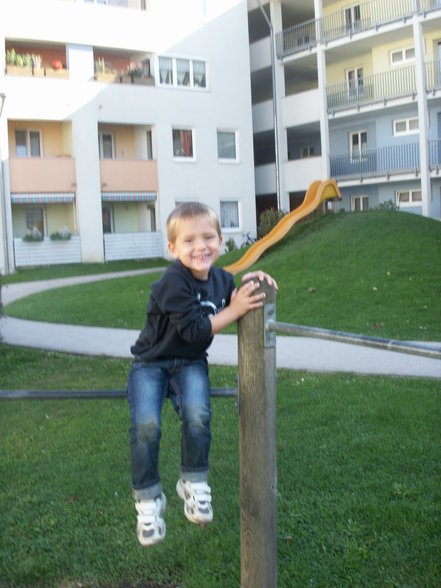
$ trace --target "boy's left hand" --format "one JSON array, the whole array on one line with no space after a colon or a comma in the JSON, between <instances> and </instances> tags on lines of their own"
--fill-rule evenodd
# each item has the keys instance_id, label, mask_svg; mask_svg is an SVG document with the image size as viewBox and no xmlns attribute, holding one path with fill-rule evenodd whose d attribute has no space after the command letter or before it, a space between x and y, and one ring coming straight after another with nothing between
<instances>
[{"instance_id":1,"label":"boy's left hand","mask_svg":"<svg viewBox=\"0 0 441 588\"><path fill-rule=\"evenodd\" d=\"M250 272L246 274L242 277L242 282L244 282L248 280L258 280L262 282L266 280L269 286L273 286L277 292L278 290L278 286L275 280L268 274L262 271L253 271L255 272Z\"/></svg>"}]
</instances>

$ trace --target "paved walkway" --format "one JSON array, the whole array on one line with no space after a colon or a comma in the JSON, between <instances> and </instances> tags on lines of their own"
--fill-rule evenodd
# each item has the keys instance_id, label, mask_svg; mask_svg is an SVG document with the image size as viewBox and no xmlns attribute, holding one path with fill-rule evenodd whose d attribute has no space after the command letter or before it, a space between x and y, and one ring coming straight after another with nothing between
<instances>
[{"instance_id":1,"label":"paved walkway","mask_svg":"<svg viewBox=\"0 0 441 588\"><path fill-rule=\"evenodd\" d=\"M441 360L360 346L305 337L294 337L278 336L276 354L278 367L318 372L352 372L360 374L393 375L441 378ZM125 358L131 357L130 348L139 334L139 330L129 330L54 324L35 321L28 321L5 316L0 319L0 334L6 344L18 346L61 351L70 353ZM49 289L158 271L158 267L151 270L138 270L114 273L8 285L2 287L2 300L4 306L15 300ZM237 343L235 335L221 335L216 336L209 350L209 363L213 365L237 365ZM428 344L441 350L441 343Z\"/></svg>"}]
</instances>

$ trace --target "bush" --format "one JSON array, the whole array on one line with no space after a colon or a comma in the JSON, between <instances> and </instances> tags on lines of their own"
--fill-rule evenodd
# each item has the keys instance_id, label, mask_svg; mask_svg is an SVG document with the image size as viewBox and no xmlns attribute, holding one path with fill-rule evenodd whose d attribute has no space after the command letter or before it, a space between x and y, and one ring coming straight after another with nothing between
<instances>
[{"instance_id":1,"label":"bush","mask_svg":"<svg viewBox=\"0 0 441 588\"><path fill-rule=\"evenodd\" d=\"M272 208L264 211L260 216L258 230L259 239L261 238L270 232L277 224L281 220L285 214L283 211L277 210L277 211Z\"/></svg>"},{"instance_id":2,"label":"bush","mask_svg":"<svg viewBox=\"0 0 441 588\"><path fill-rule=\"evenodd\" d=\"M235 241L233 238L230 238L226 241L225 246L225 247L227 251L228 252L236 250L237 248Z\"/></svg>"}]
</instances>

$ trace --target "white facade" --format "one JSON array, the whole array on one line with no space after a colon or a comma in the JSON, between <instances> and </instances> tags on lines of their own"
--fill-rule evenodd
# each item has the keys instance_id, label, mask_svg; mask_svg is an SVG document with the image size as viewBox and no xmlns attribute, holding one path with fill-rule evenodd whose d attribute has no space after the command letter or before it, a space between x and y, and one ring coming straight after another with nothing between
<instances>
[{"instance_id":1,"label":"white facade","mask_svg":"<svg viewBox=\"0 0 441 588\"><path fill-rule=\"evenodd\" d=\"M82 262L100 262L106 260L105 233L113 233L113 256L118 248L118 233L130 259L127 234L149 231L161 234L162 255L167 256L165 221L178 201L199 200L213 207L231 225L223 228L224 240L234 237L240 243L243 233L256 233L252 116L246 0L150 0L146 2L128 2L126 7L67 0L3 0L0 7L0 60L8 57L12 48L18 53L44 53L47 47L65 54L65 78L38 75L35 67L30 75L12 75L12 67L0 71L0 90L6 97L0 124L0 149L3 177L0 272L5 273L15 270L14 239L22 238L26 220L28 231L33 208L43 207L40 230L47 242L64 207L70 232L79 237ZM107 83L94 79L99 55L109 55L113 61L127 59L149 63L149 84ZM190 75L200 68L204 69L204 82L184 82L176 67L191 67ZM192 137L192 152L179 157L173 142L174 138ZM168 57L173 68L173 83L163 83L159 58ZM48 166L45 178L37 177L34 183L23 170L35 163ZM74 160L73 182L64 186L60 165L67 165L65 159ZM29 145L20 151L20 142L40 138L37 156ZM224 153L218 151L218 134L229 144ZM156 244L143 257L158 256ZM111 149L112 153L103 158L104 149ZM38 248L39 243L26 243L28 247ZM67 193L70 200L67 205L63 199ZM150 243L139 236L138 243Z\"/></svg>"}]
</instances>

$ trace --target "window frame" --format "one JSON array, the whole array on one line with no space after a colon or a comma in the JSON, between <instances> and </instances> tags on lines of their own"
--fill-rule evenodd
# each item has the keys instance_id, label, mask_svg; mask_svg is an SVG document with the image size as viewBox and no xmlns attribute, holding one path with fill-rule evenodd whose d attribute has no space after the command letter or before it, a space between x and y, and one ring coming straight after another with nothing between
<instances>
[{"instance_id":1,"label":"window frame","mask_svg":"<svg viewBox=\"0 0 441 588\"><path fill-rule=\"evenodd\" d=\"M230 199L226 198L220 200L220 205L219 203L220 209L219 220L220 226L222 231L229 232L240 232L241 228L241 216L240 201L237 199ZM237 225L233 226L225 226L223 223L224 214L223 207L225 205L236 205L237 221Z\"/></svg>"},{"instance_id":2,"label":"window frame","mask_svg":"<svg viewBox=\"0 0 441 588\"><path fill-rule=\"evenodd\" d=\"M173 160L179 162L192 162L196 161L196 156L195 133L195 129L191 127L173 126L172 129L172 150ZM174 133L179 131L180 132L191 132L191 155L175 155L175 144Z\"/></svg>"},{"instance_id":3,"label":"window frame","mask_svg":"<svg viewBox=\"0 0 441 588\"><path fill-rule=\"evenodd\" d=\"M183 90L208 90L208 77L207 73L208 69L207 61L203 59L181 56L158 55L156 59L157 69L158 75L155 77L157 86L165 88L171 88ZM170 61L170 68L166 71L170 72L167 76L165 81L161 81L161 60L166 60ZM178 62L188 62L188 70L180 82L180 70L178 67ZM197 72L194 64L203 64L204 68L204 73ZM196 80L199 75L204 82L204 86ZM189 83L182 83L185 81Z\"/></svg>"},{"instance_id":4,"label":"window frame","mask_svg":"<svg viewBox=\"0 0 441 588\"><path fill-rule=\"evenodd\" d=\"M369 210L369 198L367 194L364 194L360 195L351 195L351 212L364 212L368 210ZM360 204L359 210L356 209L356 202L359 202Z\"/></svg>"},{"instance_id":5,"label":"window frame","mask_svg":"<svg viewBox=\"0 0 441 588\"><path fill-rule=\"evenodd\" d=\"M47 222L46 213L47 213L45 205L27 205L25 208L25 215L26 231L32 231L33 227L28 226L28 213L32 213L33 215L37 212L41 212L42 229L39 228L37 224L36 228L39 230L43 237L47 236Z\"/></svg>"},{"instance_id":6,"label":"window frame","mask_svg":"<svg viewBox=\"0 0 441 588\"><path fill-rule=\"evenodd\" d=\"M415 54L415 49L412 45L407 47L405 47L390 51L390 65L393 67L399 66L406 63L411 62L415 62L416 57ZM398 61L394 61L393 56L395 55L401 55L401 59ZM413 55L409 58L406 52L413 51Z\"/></svg>"},{"instance_id":7,"label":"window frame","mask_svg":"<svg viewBox=\"0 0 441 588\"><path fill-rule=\"evenodd\" d=\"M368 137L367 130L363 130L351 132L349 134L350 162L353 163L361 161L367 161L367 151ZM352 138L356 135L358 135L360 142L360 148L358 151L358 156L354 152L353 146L353 142ZM365 145L365 149L363 149L363 145L362 136L364 133L366 137Z\"/></svg>"},{"instance_id":8,"label":"window frame","mask_svg":"<svg viewBox=\"0 0 441 588\"><path fill-rule=\"evenodd\" d=\"M364 73L363 66L358 66L346 70L346 82L347 86L348 98L351 99L357 98L364 95ZM355 74L352 80L350 78L351 74Z\"/></svg>"},{"instance_id":9,"label":"window frame","mask_svg":"<svg viewBox=\"0 0 441 588\"><path fill-rule=\"evenodd\" d=\"M304 159L307 158L314 157L314 146L309 144L300 148L300 159Z\"/></svg>"},{"instance_id":10,"label":"window frame","mask_svg":"<svg viewBox=\"0 0 441 588\"><path fill-rule=\"evenodd\" d=\"M218 128L216 133L217 145L217 151L218 161L222 163L237 163L239 160L239 151L238 130L236 129ZM234 136L234 149L235 153L234 157L225 157L220 155L219 150L219 134L225 134L223 135L229 134Z\"/></svg>"},{"instance_id":11,"label":"window frame","mask_svg":"<svg viewBox=\"0 0 441 588\"><path fill-rule=\"evenodd\" d=\"M16 157L21 159L26 158L42 158L43 154L42 133L40 129L32 128L15 128L14 131L15 149L15 153ZM17 132L21 132L25 133L25 137L26 145L25 144L26 151L26 155L19 155L17 152ZM39 152L38 156L31 153L31 133L38 133Z\"/></svg>"},{"instance_id":12,"label":"window frame","mask_svg":"<svg viewBox=\"0 0 441 588\"><path fill-rule=\"evenodd\" d=\"M414 189L397 190L395 195L396 199L396 205L398 208L403 207L409 207L422 206L422 193L421 188L416 188ZM401 202L399 195L409 193L409 200ZM419 194L419 198L414 199L414 194Z\"/></svg>"},{"instance_id":13,"label":"window frame","mask_svg":"<svg viewBox=\"0 0 441 588\"><path fill-rule=\"evenodd\" d=\"M419 134L419 116L409 117L401 119L397 119L393 120L393 135L398 137L401 136L416 134ZM405 123L406 127L405 131L397 131L397 125L401 123ZM418 125L418 129L411 129L410 126L412 121L417 121Z\"/></svg>"},{"instance_id":14,"label":"window frame","mask_svg":"<svg viewBox=\"0 0 441 588\"><path fill-rule=\"evenodd\" d=\"M109 159L115 159L115 144L113 132L103 131L99 131L98 135L100 136L98 137L99 143L99 158L100 160ZM104 135L106 135L110 136L111 140L112 156L110 157L104 157L104 143L103 139Z\"/></svg>"},{"instance_id":15,"label":"window frame","mask_svg":"<svg viewBox=\"0 0 441 588\"><path fill-rule=\"evenodd\" d=\"M107 203L102 203L102 225L103 235L109 234L113 234L115 232L114 213L114 206L112 202L105 202ZM109 211L110 229L110 231L105 231L104 228L104 212L108 210Z\"/></svg>"}]
</instances>

